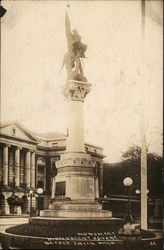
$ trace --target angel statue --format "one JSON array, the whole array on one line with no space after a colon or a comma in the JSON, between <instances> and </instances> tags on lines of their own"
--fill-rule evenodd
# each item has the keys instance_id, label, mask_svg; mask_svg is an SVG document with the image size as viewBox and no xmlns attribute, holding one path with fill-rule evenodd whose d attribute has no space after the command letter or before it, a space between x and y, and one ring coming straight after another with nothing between
<instances>
[{"instance_id":1,"label":"angel statue","mask_svg":"<svg viewBox=\"0 0 164 250\"><path fill-rule=\"evenodd\" d=\"M68 80L74 80L86 82L87 80L84 74L81 61L81 58L85 58L85 54L84 54L87 48L87 45L86 45L81 42L81 38L79 35L77 30L75 29L71 31L71 26L69 17L66 10L65 22L66 32L67 41L67 45L68 51L65 53L60 72L64 66L65 65L66 65L67 75Z\"/></svg>"}]
</instances>

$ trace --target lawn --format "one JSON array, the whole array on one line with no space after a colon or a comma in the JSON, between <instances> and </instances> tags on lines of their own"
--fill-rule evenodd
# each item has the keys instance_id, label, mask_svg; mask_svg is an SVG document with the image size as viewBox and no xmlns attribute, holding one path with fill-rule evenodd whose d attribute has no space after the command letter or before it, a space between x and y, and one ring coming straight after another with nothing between
<instances>
[{"instance_id":1,"label":"lawn","mask_svg":"<svg viewBox=\"0 0 164 250\"><path fill-rule=\"evenodd\" d=\"M58 226L56 227L51 225L47 226L42 226L32 225L27 223L27 224L18 225L7 229L6 232L13 234L22 235L35 236L51 238L55 237L76 236L81 234L85 235L86 233L86 235L95 236L103 233L109 233L109 232L114 235L117 236L117 229L112 225L101 225L97 226L93 225L89 226L84 225L77 226L79 225L69 226ZM156 235L152 232L144 230L141 230L142 237L145 238L152 238Z\"/></svg>"}]
</instances>

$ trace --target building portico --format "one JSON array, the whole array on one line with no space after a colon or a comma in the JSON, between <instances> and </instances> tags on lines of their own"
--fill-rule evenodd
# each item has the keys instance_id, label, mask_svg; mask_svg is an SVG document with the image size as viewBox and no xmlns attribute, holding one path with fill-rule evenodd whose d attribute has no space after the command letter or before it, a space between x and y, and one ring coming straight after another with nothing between
<instances>
[{"instance_id":1,"label":"building portico","mask_svg":"<svg viewBox=\"0 0 164 250\"><path fill-rule=\"evenodd\" d=\"M66 136L60 133L49 134L41 136L33 133L28 130L19 122L12 122L1 124L0 129L0 199L0 215L3 215L13 213L13 209L8 205L7 198L12 196L13 194L24 200L22 207L18 207L14 212L18 214L23 213L29 213L30 209L30 200L29 191L33 190L34 195L32 198L33 208L37 208L36 192L37 188L43 188L44 192L42 196L43 200L42 205L43 209L47 208L56 189L56 184L53 180L57 173L58 172L61 177L63 172L59 173L61 169L57 169L56 162L60 160L66 149ZM89 144L85 144L85 153L91 153L92 157L96 162L95 173L94 179L95 178L99 179L98 183L101 197L102 193L102 180L103 158L102 149L98 147ZM63 200L68 195L69 191L67 187L67 193L63 196Z\"/></svg>"}]
</instances>

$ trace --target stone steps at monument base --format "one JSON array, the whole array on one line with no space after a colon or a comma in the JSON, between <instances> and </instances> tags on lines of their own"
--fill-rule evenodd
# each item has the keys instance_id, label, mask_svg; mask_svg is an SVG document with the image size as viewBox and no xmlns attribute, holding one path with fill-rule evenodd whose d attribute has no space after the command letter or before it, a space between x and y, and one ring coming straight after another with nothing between
<instances>
[{"instance_id":1,"label":"stone steps at monument base","mask_svg":"<svg viewBox=\"0 0 164 250\"><path fill-rule=\"evenodd\" d=\"M41 210L40 212L40 216L43 217L54 217L59 218L57 217L72 218L111 218L112 216L112 211L102 210L85 210L81 209L77 210L65 210L61 209L59 210Z\"/></svg>"},{"instance_id":2,"label":"stone steps at monument base","mask_svg":"<svg viewBox=\"0 0 164 250\"><path fill-rule=\"evenodd\" d=\"M48 209L49 207L49 205L51 201L51 197L47 195L45 196L44 197L43 209Z\"/></svg>"},{"instance_id":3,"label":"stone steps at monument base","mask_svg":"<svg viewBox=\"0 0 164 250\"><path fill-rule=\"evenodd\" d=\"M92 211L102 210L102 205L98 203L87 203L89 204L83 203L69 203L71 202L65 203L58 203L54 202L49 205L49 210L75 210L75 211L79 210L83 210Z\"/></svg>"},{"instance_id":4,"label":"stone steps at monument base","mask_svg":"<svg viewBox=\"0 0 164 250\"><path fill-rule=\"evenodd\" d=\"M97 227L98 226L109 225L115 228L120 229L122 225L122 219L118 218L112 218L114 217L108 218L110 217L102 218L103 217L95 218L74 218L76 217L70 218L66 218L60 217L56 218L50 217L30 217L29 219L29 223L33 225L45 226L50 225L58 227L63 226L79 226L79 228L82 226L93 226L93 228Z\"/></svg>"}]
</instances>

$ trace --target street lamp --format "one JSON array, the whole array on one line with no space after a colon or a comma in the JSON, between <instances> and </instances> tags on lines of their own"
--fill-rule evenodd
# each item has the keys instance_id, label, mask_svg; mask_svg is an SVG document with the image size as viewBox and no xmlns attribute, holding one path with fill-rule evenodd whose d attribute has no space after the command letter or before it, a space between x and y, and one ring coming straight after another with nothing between
<instances>
[{"instance_id":1,"label":"street lamp","mask_svg":"<svg viewBox=\"0 0 164 250\"><path fill-rule=\"evenodd\" d=\"M41 196L43 193L43 189L42 188L38 188L37 190L38 198L38 209L39 211L38 215L40 216L41 204Z\"/></svg>"},{"instance_id":2,"label":"street lamp","mask_svg":"<svg viewBox=\"0 0 164 250\"><path fill-rule=\"evenodd\" d=\"M135 191L137 195L141 193L142 192L138 189Z\"/></svg>"},{"instance_id":3,"label":"street lamp","mask_svg":"<svg viewBox=\"0 0 164 250\"><path fill-rule=\"evenodd\" d=\"M127 206L126 213L124 218L124 222L125 224L128 223L132 224L133 220L134 222L131 212L130 203L130 199L129 194L130 188L133 183L133 182L132 178L128 177L126 177L125 179L124 177L123 183L126 188L127 186L128 196Z\"/></svg>"},{"instance_id":4,"label":"street lamp","mask_svg":"<svg viewBox=\"0 0 164 250\"><path fill-rule=\"evenodd\" d=\"M30 197L30 218L32 215L32 202L33 190L31 190L29 191Z\"/></svg>"},{"instance_id":5,"label":"street lamp","mask_svg":"<svg viewBox=\"0 0 164 250\"><path fill-rule=\"evenodd\" d=\"M134 192L136 192L136 194L140 194L142 192L138 189ZM149 192L149 190L147 190L147 195Z\"/></svg>"}]
</instances>

